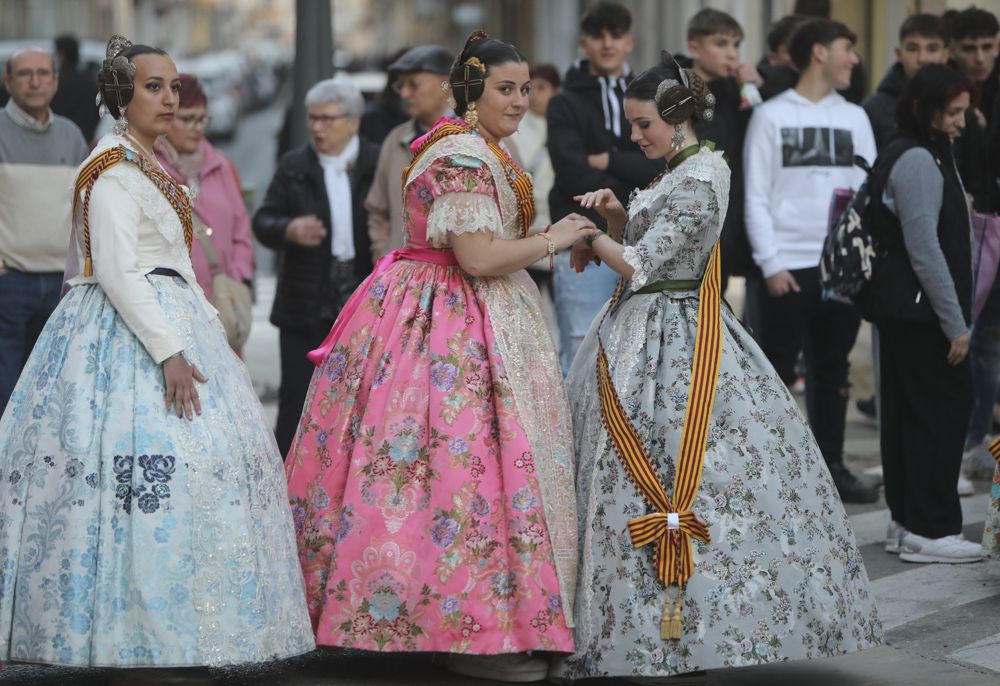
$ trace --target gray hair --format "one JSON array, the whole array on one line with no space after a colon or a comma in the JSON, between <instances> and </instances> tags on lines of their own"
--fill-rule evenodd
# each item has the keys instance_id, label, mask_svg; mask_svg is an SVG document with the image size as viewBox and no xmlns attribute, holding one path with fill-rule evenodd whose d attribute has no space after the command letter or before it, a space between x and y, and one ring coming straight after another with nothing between
<instances>
[{"instance_id":1,"label":"gray hair","mask_svg":"<svg viewBox=\"0 0 1000 686\"><path fill-rule=\"evenodd\" d=\"M5 72L8 76L13 74L13 64L14 60L29 53L39 53L48 56L51 60L53 73L57 75L58 69L55 57L51 51L41 46L32 45L20 48L15 51L9 56L5 66Z\"/></svg>"},{"instance_id":2,"label":"gray hair","mask_svg":"<svg viewBox=\"0 0 1000 686\"><path fill-rule=\"evenodd\" d=\"M332 103L340 105L344 114L350 117L360 117L364 110L364 101L361 92L348 77L342 75L318 82L309 89L305 96L305 103L306 107L323 104Z\"/></svg>"}]
</instances>

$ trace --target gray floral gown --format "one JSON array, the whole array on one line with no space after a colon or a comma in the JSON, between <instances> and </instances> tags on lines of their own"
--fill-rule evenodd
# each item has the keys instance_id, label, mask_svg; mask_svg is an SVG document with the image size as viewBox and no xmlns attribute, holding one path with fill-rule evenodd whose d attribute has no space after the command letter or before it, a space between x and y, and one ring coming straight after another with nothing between
<instances>
[{"instance_id":1,"label":"gray floral gown","mask_svg":"<svg viewBox=\"0 0 1000 686\"><path fill-rule=\"evenodd\" d=\"M576 357L568 379L578 460L577 489L581 559L575 611L577 653L554 666L554 676L570 679L609 676L665 676L692 671L836 655L880 644L881 631L867 574L843 508L816 443L800 411L762 352L728 309L723 307L723 337L720 371L700 489L692 509L710 524L711 544L694 541L695 571L688 584L681 641L661 640L659 626L666 591L654 572L652 546L633 549L626 523L650 510L628 478L603 427L596 378L596 320ZM702 148L649 189L635 193L630 204L625 259L636 270L623 298L611 313L603 329L613 382L625 409L646 445L669 493L672 488L689 387L698 313L698 291L636 294L636 290L657 281L698 279L703 273L725 217L730 174L721 154Z\"/></svg>"}]
</instances>

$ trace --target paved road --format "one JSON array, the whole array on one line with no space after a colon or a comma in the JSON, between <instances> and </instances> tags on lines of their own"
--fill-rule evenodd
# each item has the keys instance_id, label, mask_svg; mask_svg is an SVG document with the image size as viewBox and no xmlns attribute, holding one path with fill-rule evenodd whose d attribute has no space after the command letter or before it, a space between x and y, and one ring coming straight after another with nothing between
<instances>
[{"instance_id":1,"label":"paved road","mask_svg":"<svg viewBox=\"0 0 1000 686\"><path fill-rule=\"evenodd\" d=\"M710 672L709 686L893 686L898 685L997 686L1000 682L1000 562L958 566L909 565L883 552L882 540L889 517L883 501L873 505L847 507L877 597L885 631L886 645L863 653L822 660ZM463 684L485 686L494 683L454 676L433 665L427 655L378 656L346 651L320 650L303 657L248 670L213 671L217 684L245 684L259 686L422 686ZM275 412L273 399L279 379L277 368L277 330L266 321L274 291L274 279L265 268L259 278L254 328L244 356L272 419ZM272 108L248 117L234 142L224 147L238 166L246 184L264 190L274 168L273 134L280 122L280 109ZM0 671L0 684L50 684L54 686L102 686L106 680L105 671L9 666ZM877 433L851 410L845 451L853 468L875 479L879 473ZM980 540L987 503L987 483L977 482L977 495L963 499L967 538ZM858 396L870 390L870 349L864 332L854 350L852 380ZM618 686L620 679L588 682Z\"/></svg>"}]
</instances>

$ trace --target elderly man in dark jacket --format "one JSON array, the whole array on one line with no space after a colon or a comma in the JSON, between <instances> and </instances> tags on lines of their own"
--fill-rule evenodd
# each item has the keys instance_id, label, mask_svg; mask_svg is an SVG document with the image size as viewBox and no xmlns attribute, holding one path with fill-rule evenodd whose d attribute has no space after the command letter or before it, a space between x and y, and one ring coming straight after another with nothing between
<instances>
[{"instance_id":1,"label":"elderly man in dark jacket","mask_svg":"<svg viewBox=\"0 0 1000 686\"><path fill-rule=\"evenodd\" d=\"M253 222L254 233L264 245L278 252L278 283L270 320L280 331L281 380L276 437L281 452L288 454L314 367L305 355L320 345L347 299L373 268L364 201L372 183L379 149L357 135L364 102L358 89L345 79L330 79L317 83L306 95L311 143L284 154Z\"/></svg>"}]
</instances>

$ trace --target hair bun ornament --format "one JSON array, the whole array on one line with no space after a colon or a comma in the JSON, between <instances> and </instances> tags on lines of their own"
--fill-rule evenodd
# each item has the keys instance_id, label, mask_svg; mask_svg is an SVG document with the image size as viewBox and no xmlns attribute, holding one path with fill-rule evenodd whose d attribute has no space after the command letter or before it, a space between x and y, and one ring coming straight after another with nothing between
<instances>
[{"instance_id":1,"label":"hair bun ornament","mask_svg":"<svg viewBox=\"0 0 1000 686\"><path fill-rule=\"evenodd\" d=\"M476 30L469 35L463 48L452 70L449 81L452 98L458 102L466 104L475 102L481 97L485 89L485 82L487 67L477 56L466 57L468 51L477 43L488 39L488 34L482 30Z\"/></svg>"},{"instance_id":2,"label":"hair bun ornament","mask_svg":"<svg viewBox=\"0 0 1000 686\"><path fill-rule=\"evenodd\" d=\"M99 85L97 103L101 117L109 113L106 98L106 91L114 92L117 107L119 111L130 101L134 87L133 82L136 71L136 66L121 54L134 45L132 41L119 34L115 34L109 39L106 49L106 55L99 76ZM123 96L127 91L127 97Z\"/></svg>"},{"instance_id":3,"label":"hair bun ornament","mask_svg":"<svg viewBox=\"0 0 1000 686\"><path fill-rule=\"evenodd\" d=\"M120 34L114 34L109 40L106 49L106 55L104 63L106 67L125 50L133 46L133 42Z\"/></svg>"},{"instance_id":4,"label":"hair bun ornament","mask_svg":"<svg viewBox=\"0 0 1000 686\"><path fill-rule=\"evenodd\" d=\"M489 38L487 32L481 29L477 29L470 33L467 38L460 56L459 62L464 62L466 54L473 45Z\"/></svg>"},{"instance_id":5,"label":"hair bun ornament","mask_svg":"<svg viewBox=\"0 0 1000 686\"><path fill-rule=\"evenodd\" d=\"M714 109L717 101L715 96L710 90L705 94L704 99L705 108L701 114L702 121L711 122L714 118Z\"/></svg>"}]
</instances>

